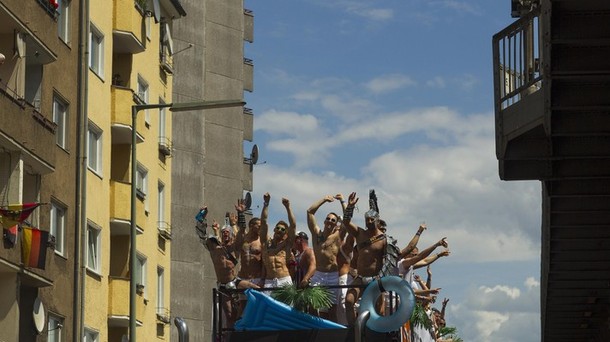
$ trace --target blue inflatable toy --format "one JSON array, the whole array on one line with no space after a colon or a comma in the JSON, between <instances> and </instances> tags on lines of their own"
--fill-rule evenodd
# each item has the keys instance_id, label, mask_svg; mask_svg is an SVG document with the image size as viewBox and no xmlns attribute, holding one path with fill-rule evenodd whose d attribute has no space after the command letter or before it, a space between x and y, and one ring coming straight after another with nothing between
<instances>
[{"instance_id":1,"label":"blue inflatable toy","mask_svg":"<svg viewBox=\"0 0 610 342\"><path fill-rule=\"evenodd\" d=\"M377 280L373 280L366 288L360 299L360 312L369 311L370 316L366 323L368 328L377 332L389 332L397 330L405 324L410 318L415 306L415 295L409 283L397 276L387 276ZM380 316L375 309L375 305L383 290L396 293L399 296L398 305L395 312L388 316Z\"/></svg>"}]
</instances>

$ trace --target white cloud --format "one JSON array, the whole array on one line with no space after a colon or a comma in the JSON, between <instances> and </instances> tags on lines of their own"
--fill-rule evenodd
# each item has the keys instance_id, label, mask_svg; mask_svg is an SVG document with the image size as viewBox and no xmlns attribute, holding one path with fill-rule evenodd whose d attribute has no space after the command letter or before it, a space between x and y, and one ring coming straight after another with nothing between
<instances>
[{"instance_id":1,"label":"white cloud","mask_svg":"<svg viewBox=\"0 0 610 342\"><path fill-rule=\"evenodd\" d=\"M447 319L448 326L458 326L458 335L466 341L483 342L492 341L507 342L540 341L539 312L539 284L535 286L536 281L532 278L528 278L524 283L524 287L520 288L504 285L472 287L463 302L448 306Z\"/></svg>"},{"instance_id":2,"label":"white cloud","mask_svg":"<svg viewBox=\"0 0 610 342\"><path fill-rule=\"evenodd\" d=\"M443 77L437 76L427 81L426 82L426 86L433 88L445 88L446 86L446 82Z\"/></svg>"},{"instance_id":3,"label":"white cloud","mask_svg":"<svg viewBox=\"0 0 610 342\"><path fill-rule=\"evenodd\" d=\"M409 77L405 75L399 74L390 74L381 76L371 80L366 84L366 88L371 92L377 94L384 93L402 88L407 86L411 86L416 85L416 82Z\"/></svg>"}]
</instances>

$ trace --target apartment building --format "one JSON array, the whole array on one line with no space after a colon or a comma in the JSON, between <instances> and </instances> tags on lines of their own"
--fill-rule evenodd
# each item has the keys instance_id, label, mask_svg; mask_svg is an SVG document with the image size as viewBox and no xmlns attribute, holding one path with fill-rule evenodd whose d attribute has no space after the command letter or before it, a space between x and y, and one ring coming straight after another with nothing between
<instances>
[{"instance_id":1,"label":"apartment building","mask_svg":"<svg viewBox=\"0 0 610 342\"><path fill-rule=\"evenodd\" d=\"M202 205L207 205L209 209L208 218L222 221L227 211L234 211L235 202L252 189L252 168L250 154L253 136L253 117L251 109L238 107L213 109L173 114L173 119L172 220L171 296L171 317L183 317L188 327L191 341L214 341L212 292L216 284L215 274L208 252L200 242L194 227L194 217ZM176 102L228 100L243 98L244 91L253 91L253 62L244 57L244 44L253 42L253 14L245 8L242 0L184 0L183 4L188 10L188 16L174 23L175 71L174 98ZM171 339L178 341L178 330L172 329Z\"/></svg>"},{"instance_id":2,"label":"apartment building","mask_svg":"<svg viewBox=\"0 0 610 342\"><path fill-rule=\"evenodd\" d=\"M67 339L74 339L77 315L74 314L78 297L75 291L75 273L79 261L77 225L78 209L77 183L78 157L83 146L78 140L78 118L82 113L80 106L78 67L79 56L78 41L78 1L52 0L1 0L0 8L0 205L2 209L0 223L3 229L3 242L0 248L0 341L56 341L57 336ZM7 206L35 204L29 215L23 215L19 207Z\"/></svg>"},{"instance_id":3,"label":"apartment building","mask_svg":"<svg viewBox=\"0 0 610 342\"><path fill-rule=\"evenodd\" d=\"M170 255L172 247L171 232L169 228L172 160L168 142L171 138L171 119L166 108L136 110L135 128L132 123L132 106L145 104L160 105L172 103L173 69L171 55L173 51L172 28L174 21L184 16L186 12L178 0L130 0L96 1L89 2L89 46L87 96L88 115L86 188L87 192L85 263L87 272L84 281L84 333L86 341L144 341L167 340L169 335ZM132 255L131 235L134 230L136 245ZM131 218L132 199L135 206L135 217ZM133 151L137 151L135 161L131 159ZM132 170L135 170L135 179L132 185ZM130 310L131 305L135 305L134 316ZM135 199L131 194L135 185ZM135 255L133 266L130 260ZM129 283L132 276L135 284Z\"/></svg>"},{"instance_id":4,"label":"apartment building","mask_svg":"<svg viewBox=\"0 0 610 342\"><path fill-rule=\"evenodd\" d=\"M541 341L610 341L610 252L610 134L610 63L610 2L602 0L511 0L511 9L515 22L493 36L496 131L496 152L499 163L499 175L502 180L540 180L542 189L541 266Z\"/></svg>"}]
</instances>

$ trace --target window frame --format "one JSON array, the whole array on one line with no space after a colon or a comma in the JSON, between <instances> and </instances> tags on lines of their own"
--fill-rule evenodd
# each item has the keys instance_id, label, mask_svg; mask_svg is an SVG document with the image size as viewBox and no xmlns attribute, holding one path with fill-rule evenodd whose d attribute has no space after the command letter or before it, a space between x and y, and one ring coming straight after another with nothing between
<instances>
[{"instance_id":1,"label":"window frame","mask_svg":"<svg viewBox=\"0 0 610 342\"><path fill-rule=\"evenodd\" d=\"M50 205L51 203L50 214L50 234L55 237L55 245L54 252L59 255L65 257L65 242L66 220L67 208L63 205L52 199Z\"/></svg>"},{"instance_id":2,"label":"window frame","mask_svg":"<svg viewBox=\"0 0 610 342\"><path fill-rule=\"evenodd\" d=\"M136 268L134 276L135 276L136 285L142 285L143 289L142 296L147 299L147 258L144 254L136 253Z\"/></svg>"},{"instance_id":3,"label":"window frame","mask_svg":"<svg viewBox=\"0 0 610 342\"><path fill-rule=\"evenodd\" d=\"M58 0L57 2L59 6L56 10L57 14L58 33L58 37L65 43L69 45L71 36L70 35L71 4L71 0Z\"/></svg>"},{"instance_id":4,"label":"window frame","mask_svg":"<svg viewBox=\"0 0 610 342\"><path fill-rule=\"evenodd\" d=\"M136 173L136 191L137 195L140 199L145 200L148 192L148 169L141 164L137 162Z\"/></svg>"},{"instance_id":5,"label":"window frame","mask_svg":"<svg viewBox=\"0 0 610 342\"><path fill-rule=\"evenodd\" d=\"M87 248L86 252L87 256L86 261L86 268L91 271L97 274L101 274L101 228L97 226L90 222L88 222L87 227ZM92 246L91 244L94 240L93 251L95 252L94 259L91 259ZM93 240L92 239L92 233L94 233ZM92 261L96 264L91 265Z\"/></svg>"},{"instance_id":6,"label":"window frame","mask_svg":"<svg viewBox=\"0 0 610 342\"><path fill-rule=\"evenodd\" d=\"M102 32L92 23L90 24L89 45L89 69L101 78L103 79L104 71L104 52L105 38Z\"/></svg>"},{"instance_id":7,"label":"window frame","mask_svg":"<svg viewBox=\"0 0 610 342\"><path fill-rule=\"evenodd\" d=\"M56 137L55 141L58 146L65 150L69 149L68 148L68 131L67 126L69 123L69 104L61 97L57 94L53 94L53 107L52 109L53 121L56 125Z\"/></svg>"},{"instance_id":8,"label":"window frame","mask_svg":"<svg viewBox=\"0 0 610 342\"><path fill-rule=\"evenodd\" d=\"M99 332L93 329L86 327L85 326L84 331L83 342L99 342ZM88 339L89 336L93 337L93 339Z\"/></svg>"},{"instance_id":9,"label":"window frame","mask_svg":"<svg viewBox=\"0 0 610 342\"><path fill-rule=\"evenodd\" d=\"M47 325L47 341L52 342L63 342L63 325L64 319L56 314L49 312L48 316ZM56 322L53 325L52 322Z\"/></svg>"},{"instance_id":10,"label":"window frame","mask_svg":"<svg viewBox=\"0 0 610 342\"><path fill-rule=\"evenodd\" d=\"M138 97L144 104L148 104L150 97L150 88L149 84L145 78L138 74L137 81L137 89L136 89ZM148 109L144 109L145 117L145 125L150 126L151 121L150 112Z\"/></svg>"},{"instance_id":11,"label":"window frame","mask_svg":"<svg viewBox=\"0 0 610 342\"><path fill-rule=\"evenodd\" d=\"M96 125L92 122L90 120L88 124L87 145L87 163L88 169L102 177L103 171L103 155L102 151L103 145L103 131ZM94 150L95 159L92 158L91 149L94 145L95 151ZM95 144L91 145L91 138L93 135L96 139L95 140Z\"/></svg>"},{"instance_id":12,"label":"window frame","mask_svg":"<svg viewBox=\"0 0 610 342\"><path fill-rule=\"evenodd\" d=\"M161 315L165 315L165 302L164 298L165 294L165 270L162 266L157 266L157 303L156 314Z\"/></svg>"}]
</instances>

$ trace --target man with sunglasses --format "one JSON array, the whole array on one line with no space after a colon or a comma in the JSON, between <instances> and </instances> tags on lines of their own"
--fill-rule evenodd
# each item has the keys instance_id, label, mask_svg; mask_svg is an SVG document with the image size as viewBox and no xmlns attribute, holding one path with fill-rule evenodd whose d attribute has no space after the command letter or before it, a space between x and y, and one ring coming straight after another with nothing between
<instances>
[{"instance_id":1,"label":"man with sunglasses","mask_svg":"<svg viewBox=\"0 0 610 342\"><path fill-rule=\"evenodd\" d=\"M309 280L311 285L334 286L339 285L339 270L337 258L341 248L345 234L345 230L340 230L339 217L335 212L327 213L322 230L318 225L316 221L315 215L317 211L323 204L333 202L337 197L343 203L343 198L341 194L334 196L328 195L313 203L307 211L307 218L308 226L312 236L312 244L316 261L316 271ZM337 319L336 305L338 289L331 289L333 304L328 312L320 312L320 316L326 318L336 321Z\"/></svg>"},{"instance_id":2,"label":"man with sunglasses","mask_svg":"<svg viewBox=\"0 0 610 342\"><path fill-rule=\"evenodd\" d=\"M296 231L296 221L288 199L282 197L282 203L286 209L289 223L282 220L278 221L274 228L272 237L268 238L268 208L271 197L269 193L265 193L263 197L264 201L261 217L260 239L262 243L262 257L265 274L264 288L276 288L288 285L292 285L292 280L288 266L287 260L292 256L292 247L294 243Z\"/></svg>"}]
</instances>

